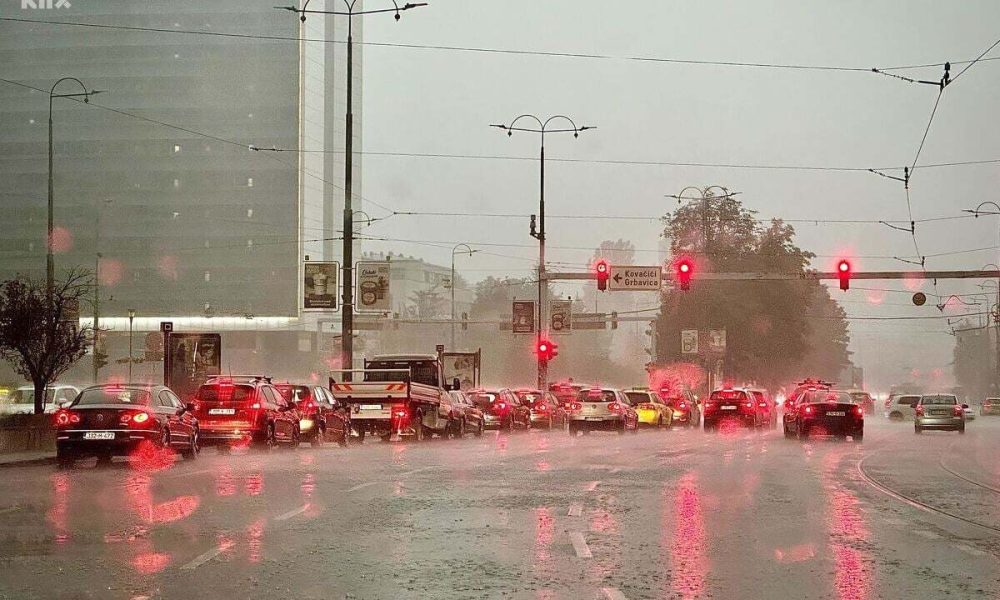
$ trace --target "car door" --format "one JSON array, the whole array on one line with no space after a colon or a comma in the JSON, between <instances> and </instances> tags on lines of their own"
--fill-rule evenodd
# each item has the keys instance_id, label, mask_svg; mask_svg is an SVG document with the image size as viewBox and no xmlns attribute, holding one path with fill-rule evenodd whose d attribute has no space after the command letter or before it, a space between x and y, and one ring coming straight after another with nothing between
<instances>
[{"instance_id":1,"label":"car door","mask_svg":"<svg viewBox=\"0 0 1000 600\"><path fill-rule=\"evenodd\" d=\"M313 387L313 394L322 411L328 437L331 436L339 440L344 433L344 421L341 414L337 409L337 404L328 391L320 386Z\"/></svg>"},{"instance_id":2,"label":"car door","mask_svg":"<svg viewBox=\"0 0 1000 600\"><path fill-rule=\"evenodd\" d=\"M170 437L170 444L173 446L182 444L187 438L187 432L185 432L178 416L177 411L165 390L160 390L156 395L150 406L156 413L158 421L169 429Z\"/></svg>"},{"instance_id":3,"label":"car door","mask_svg":"<svg viewBox=\"0 0 1000 600\"><path fill-rule=\"evenodd\" d=\"M289 411L282 395L269 386L262 386L259 391L263 400L262 405L270 420L274 423L276 439L283 440L287 440L291 439L293 428L288 416L291 411Z\"/></svg>"},{"instance_id":4,"label":"car door","mask_svg":"<svg viewBox=\"0 0 1000 600\"><path fill-rule=\"evenodd\" d=\"M168 389L164 392L170 400L175 412L180 429L185 434L185 443L190 439L195 430L195 417L191 412L187 410L184 404L177 395Z\"/></svg>"}]
</instances>

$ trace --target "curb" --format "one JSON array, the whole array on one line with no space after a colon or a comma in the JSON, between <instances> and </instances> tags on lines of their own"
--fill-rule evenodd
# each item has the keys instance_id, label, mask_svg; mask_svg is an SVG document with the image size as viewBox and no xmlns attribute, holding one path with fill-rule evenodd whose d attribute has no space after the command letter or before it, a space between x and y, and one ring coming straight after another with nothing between
<instances>
[{"instance_id":1,"label":"curb","mask_svg":"<svg viewBox=\"0 0 1000 600\"><path fill-rule=\"evenodd\" d=\"M36 466L49 465L54 465L56 462L56 455L46 457L26 459L6 462L0 462L0 469L1 469Z\"/></svg>"}]
</instances>

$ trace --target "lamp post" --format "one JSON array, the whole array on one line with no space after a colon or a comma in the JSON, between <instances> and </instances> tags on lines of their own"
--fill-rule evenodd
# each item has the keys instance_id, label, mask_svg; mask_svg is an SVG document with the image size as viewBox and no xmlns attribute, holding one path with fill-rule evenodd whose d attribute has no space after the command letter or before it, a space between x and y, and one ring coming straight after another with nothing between
<instances>
[{"instance_id":1,"label":"lamp post","mask_svg":"<svg viewBox=\"0 0 1000 600\"><path fill-rule=\"evenodd\" d=\"M539 241L538 290L538 306L537 310L538 320L536 331L536 344L542 340L543 326L547 330L545 319L545 305L544 301L547 297L547 282L545 275L545 133L572 133L574 138L578 138L580 132L597 128L592 126L578 127L572 119L563 115L554 115L543 121L533 114L525 114L517 117L509 124L494 124L490 126L506 131L509 137L516 131L540 134L540 186L538 228L536 232L534 215L532 216L530 234ZM547 377L547 362L540 355L537 360L538 370L538 389L545 389ZM555 121L567 122L570 126L557 129L549 129L549 125ZM537 122L538 127L517 125L522 120Z\"/></svg>"},{"instance_id":2,"label":"lamp post","mask_svg":"<svg viewBox=\"0 0 1000 600\"><path fill-rule=\"evenodd\" d=\"M353 367L353 318L354 314L353 285L353 250L354 234L352 202L353 138L353 17L358 16L393 12L397 22L401 17L401 12L426 5L428 3L408 3L400 7L397 0L391 0L393 8L355 10L359 0L342 0L346 10L308 10L310 0L306 0L301 8L290 6L277 8L300 14L300 20L304 23L308 14L316 14L346 16L348 24L346 83L345 170L345 197L343 217L343 283L342 306L342 365L346 370L343 374L344 381L352 381L352 375L350 371Z\"/></svg>"},{"instance_id":3,"label":"lamp post","mask_svg":"<svg viewBox=\"0 0 1000 600\"><path fill-rule=\"evenodd\" d=\"M54 263L53 240L54 218L53 134L53 98L72 98L83 97L85 103L89 103L89 97L102 92L98 90L87 90L86 86L78 79L74 77L63 77L54 83L49 92L48 115L48 182L47 205L47 236L46 279L48 300L51 304L51 297L54 286ZM78 93L56 94L55 89L65 81L72 81L79 85L83 91Z\"/></svg>"},{"instance_id":4,"label":"lamp post","mask_svg":"<svg viewBox=\"0 0 1000 600\"><path fill-rule=\"evenodd\" d=\"M452 249L450 285L451 289L451 328L450 349L454 352L456 343L456 336L455 321L456 317L455 310L455 259L456 253L461 247L466 249L462 252L467 252L470 257L477 251L473 249L467 244L463 243L459 243Z\"/></svg>"},{"instance_id":5,"label":"lamp post","mask_svg":"<svg viewBox=\"0 0 1000 600\"><path fill-rule=\"evenodd\" d=\"M962 212L973 214L976 219L980 216L995 215L1000 215L1000 205L992 201L983 201L974 209L966 209ZM994 319L995 324L996 344L995 353L996 367L994 388L1000 387L1000 323L997 323L998 319ZM998 279L998 304L1000 304L1000 279ZM995 210L991 211L983 211L983 206L990 206Z\"/></svg>"},{"instance_id":6,"label":"lamp post","mask_svg":"<svg viewBox=\"0 0 1000 600\"><path fill-rule=\"evenodd\" d=\"M133 322L136 315L135 309L130 308L128 309L129 329L129 346L128 369L128 379L130 385L132 382L133 350Z\"/></svg>"}]
</instances>

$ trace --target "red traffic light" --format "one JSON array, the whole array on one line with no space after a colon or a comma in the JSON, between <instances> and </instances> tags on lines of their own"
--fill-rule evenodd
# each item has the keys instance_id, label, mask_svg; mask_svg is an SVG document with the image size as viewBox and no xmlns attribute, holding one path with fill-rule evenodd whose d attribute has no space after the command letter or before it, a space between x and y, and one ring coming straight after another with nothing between
<instances>
[{"instance_id":1,"label":"red traffic light","mask_svg":"<svg viewBox=\"0 0 1000 600\"><path fill-rule=\"evenodd\" d=\"M849 289L852 269L850 262L845 259L841 259L837 265L837 273L840 285L840 289L846 291Z\"/></svg>"},{"instance_id":2,"label":"red traffic light","mask_svg":"<svg viewBox=\"0 0 1000 600\"><path fill-rule=\"evenodd\" d=\"M694 270L694 264L688 259L682 259L676 264L677 279L681 290L688 291L690 288L691 277Z\"/></svg>"},{"instance_id":3,"label":"red traffic light","mask_svg":"<svg viewBox=\"0 0 1000 600\"><path fill-rule=\"evenodd\" d=\"M609 274L609 266L606 260L601 259L596 262L594 266L597 283L598 291L604 291L607 289Z\"/></svg>"},{"instance_id":4,"label":"red traffic light","mask_svg":"<svg viewBox=\"0 0 1000 600\"><path fill-rule=\"evenodd\" d=\"M551 360L558 355L558 345L555 343L544 339L538 341L536 345L536 353L540 361L547 361Z\"/></svg>"}]
</instances>

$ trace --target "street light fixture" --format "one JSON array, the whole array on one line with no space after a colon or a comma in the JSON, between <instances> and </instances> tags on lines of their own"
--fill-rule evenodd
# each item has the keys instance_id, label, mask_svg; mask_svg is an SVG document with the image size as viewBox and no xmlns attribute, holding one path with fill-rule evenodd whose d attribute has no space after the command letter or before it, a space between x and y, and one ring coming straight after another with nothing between
<instances>
[{"instance_id":1,"label":"street light fixture","mask_svg":"<svg viewBox=\"0 0 1000 600\"><path fill-rule=\"evenodd\" d=\"M455 278L455 258L456 254L460 248L464 248L463 253L467 253L470 257L478 250L472 249L468 244L460 243L453 247L452 251L451 266L451 277L450 281L451 293L451 345L450 347L453 352L456 346L455 333L455 320L456 316L455 311L455 289L456 285Z\"/></svg>"},{"instance_id":2,"label":"street light fixture","mask_svg":"<svg viewBox=\"0 0 1000 600\"><path fill-rule=\"evenodd\" d=\"M128 369L128 379L130 386L132 382L133 351L133 322L136 315L136 309L129 308L127 312L129 321L129 346Z\"/></svg>"},{"instance_id":3,"label":"street light fixture","mask_svg":"<svg viewBox=\"0 0 1000 600\"><path fill-rule=\"evenodd\" d=\"M676 199L679 205L685 199L702 201L702 213L701 215L703 232L702 249L703 252L707 257L709 245L709 231L708 214L711 200L718 198L730 198L740 193L738 192L730 192L726 187L719 185L711 185L704 188L693 186L686 187L677 194L667 194L665 197ZM698 193L698 197L685 196L685 193L689 190L693 190ZM714 190L720 190L723 194L716 195Z\"/></svg>"},{"instance_id":4,"label":"street light fixture","mask_svg":"<svg viewBox=\"0 0 1000 600\"><path fill-rule=\"evenodd\" d=\"M340 11L308 10L310 0L306 0L301 9L293 6L275 7L280 10L286 10L300 15L300 21L305 23L307 14L316 14L346 16L348 24L347 61L346 77L347 81L345 144L345 199L343 217L343 268L342 325L341 339L342 349L342 366L347 370L343 375L345 381L352 381L353 355L353 319L354 313L353 286L353 251L354 233L352 201L353 197L353 22L354 16L360 16L392 12L398 22L401 12L426 5L428 3L410 3L400 6L396 0L390 0L394 8L363 10L355 10L358 0L342 0L346 9Z\"/></svg>"},{"instance_id":5,"label":"street light fixture","mask_svg":"<svg viewBox=\"0 0 1000 600\"><path fill-rule=\"evenodd\" d=\"M547 295L547 282L545 275L545 133L572 133L574 138L578 138L581 132L597 128L592 126L577 126L571 118L563 115L554 115L543 121L533 114L524 114L517 117L509 124L492 124L491 127L504 130L510 138L515 131L539 134L540 138L540 187L538 228L536 232L534 216L531 223L531 235L539 240L538 291L538 316L536 336L536 347L542 340L545 317L544 301ZM538 389L545 389L547 377L547 363L540 356L537 361L538 369ZM548 127L555 121L569 123L569 128L553 129ZM539 127L517 125L521 120L534 121Z\"/></svg>"},{"instance_id":6,"label":"street light fixture","mask_svg":"<svg viewBox=\"0 0 1000 600\"><path fill-rule=\"evenodd\" d=\"M53 241L54 219L54 187L53 164L53 98L74 98L83 97L85 103L89 103L90 96L102 93L102 90L87 90L86 86L78 79L74 77L63 77L54 83L50 89L48 108L48 183L47 206L47 249L46 272L47 295L50 303L54 284L54 262ZM55 94L56 89L63 81L73 81L83 90L82 92L62 94Z\"/></svg>"}]
</instances>

